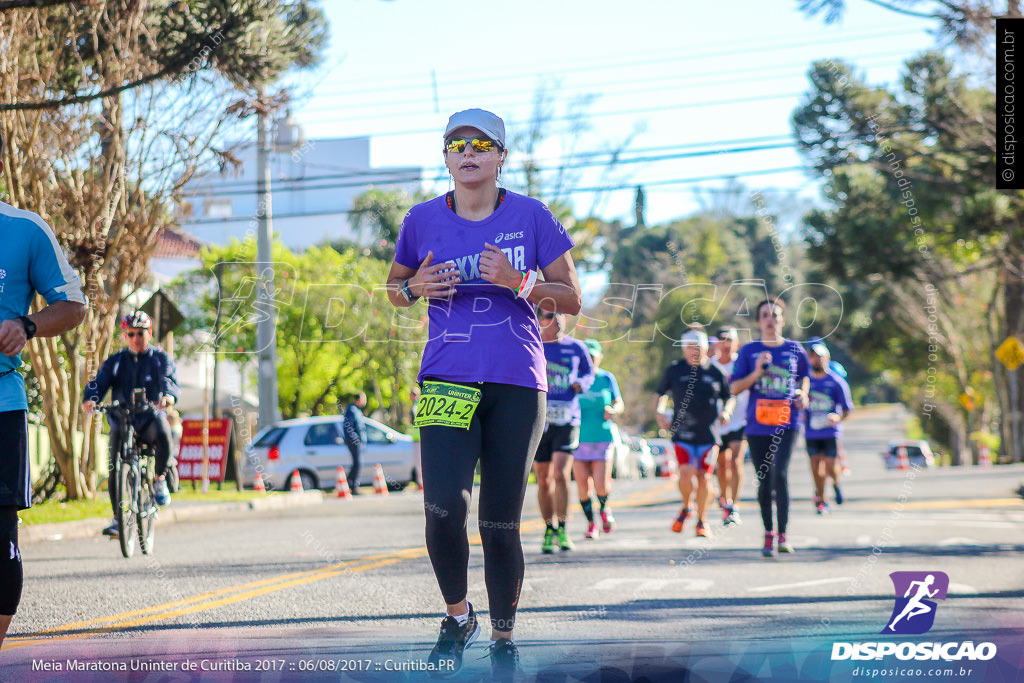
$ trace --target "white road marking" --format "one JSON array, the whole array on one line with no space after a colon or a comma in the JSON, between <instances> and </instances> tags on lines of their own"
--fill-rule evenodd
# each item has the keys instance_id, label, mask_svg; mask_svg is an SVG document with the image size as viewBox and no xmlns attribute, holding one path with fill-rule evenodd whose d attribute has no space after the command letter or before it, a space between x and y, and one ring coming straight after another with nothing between
<instances>
[{"instance_id":1,"label":"white road marking","mask_svg":"<svg viewBox=\"0 0 1024 683\"><path fill-rule=\"evenodd\" d=\"M859 535L855 541L855 545L862 546L872 546L872 537L869 535Z\"/></svg>"},{"instance_id":2,"label":"white road marking","mask_svg":"<svg viewBox=\"0 0 1024 683\"><path fill-rule=\"evenodd\" d=\"M952 537L941 540L936 545L945 547L947 546L966 545L972 545L976 546L981 545L978 541L970 538L960 537Z\"/></svg>"},{"instance_id":3,"label":"white road marking","mask_svg":"<svg viewBox=\"0 0 1024 683\"><path fill-rule=\"evenodd\" d=\"M783 584L757 587L748 589L748 592L768 592L770 591L804 587L848 581L850 577L832 577L828 578L807 581L787 584Z\"/></svg>"},{"instance_id":4,"label":"white road marking","mask_svg":"<svg viewBox=\"0 0 1024 683\"><path fill-rule=\"evenodd\" d=\"M978 594L978 590L972 586L966 584L956 583L950 583L948 587L948 593L955 593L959 595Z\"/></svg>"},{"instance_id":5,"label":"white road marking","mask_svg":"<svg viewBox=\"0 0 1024 683\"><path fill-rule=\"evenodd\" d=\"M994 519L990 521L980 520L966 520L940 516L932 516L926 517L917 516L901 518L894 523L898 526L909 525L934 526L938 523L948 526L992 529L1001 528L1009 528L1020 529L1019 523L998 520ZM878 526L878 521L858 520L863 523Z\"/></svg>"},{"instance_id":6,"label":"white road marking","mask_svg":"<svg viewBox=\"0 0 1024 683\"><path fill-rule=\"evenodd\" d=\"M522 584L521 591L524 592L535 590L534 585L549 579L542 577L536 577L528 580L524 579ZM486 584L483 580L472 584L467 589L469 593L486 593Z\"/></svg>"},{"instance_id":7,"label":"white road marking","mask_svg":"<svg viewBox=\"0 0 1024 683\"><path fill-rule=\"evenodd\" d=\"M662 580L631 578L609 578L601 580L590 587L595 590L617 590L621 587L636 586L636 591L657 591L673 584L680 584L684 590L705 591L711 588L714 584L714 580L704 579L676 579Z\"/></svg>"}]
</instances>

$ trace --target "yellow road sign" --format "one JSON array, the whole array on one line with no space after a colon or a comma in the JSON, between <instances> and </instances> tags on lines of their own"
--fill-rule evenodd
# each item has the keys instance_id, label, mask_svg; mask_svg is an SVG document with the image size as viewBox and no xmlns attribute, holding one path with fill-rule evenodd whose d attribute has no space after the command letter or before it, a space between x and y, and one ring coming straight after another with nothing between
<instances>
[{"instance_id":1,"label":"yellow road sign","mask_svg":"<svg viewBox=\"0 0 1024 683\"><path fill-rule=\"evenodd\" d=\"M996 357L1011 371L1016 370L1024 361L1024 344L1014 336L1010 336L998 347L995 353Z\"/></svg>"}]
</instances>

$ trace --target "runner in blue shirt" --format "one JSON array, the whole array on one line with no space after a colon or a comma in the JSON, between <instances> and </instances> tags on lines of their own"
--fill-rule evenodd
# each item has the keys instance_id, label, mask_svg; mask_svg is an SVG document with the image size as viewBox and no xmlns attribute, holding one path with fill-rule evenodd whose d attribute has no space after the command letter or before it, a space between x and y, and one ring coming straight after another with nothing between
<instances>
[{"instance_id":1,"label":"runner in blue shirt","mask_svg":"<svg viewBox=\"0 0 1024 683\"><path fill-rule=\"evenodd\" d=\"M538 502L546 527L541 552L552 553L558 547L563 551L573 550L574 545L566 529L568 510L568 485L574 452L578 446L581 418L579 395L588 390L594 381L594 372L589 353L581 341L564 334L565 314L540 311L538 317L546 361L548 390L545 429L535 454L534 467L538 488Z\"/></svg>"},{"instance_id":2,"label":"runner in blue shirt","mask_svg":"<svg viewBox=\"0 0 1024 683\"><path fill-rule=\"evenodd\" d=\"M843 502L837 470L838 441L841 431L840 423L850 415L853 405L848 384L842 377L832 371L829 366L830 352L822 340L813 340L808 347L808 355L811 366L809 404L806 414L805 429L806 448L811 461L811 467L816 490L815 507L818 514L825 514L830 510L824 492L826 480L831 477L837 505Z\"/></svg>"},{"instance_id":3,"label":"runner in blue shirt","mask_svg":"<svg viewBox=\"0 0 1024 683\"><path fill-rule=\"evenodd\" d=\"M0 310L0 647L19 604L23 585L23 570L17 535L18 511L31 506L31 481L29 463L27 421L28 406L24 380L17 370L21 363L21 354L30 338L37 337L54 337L80 324L85 317L85 301L78 276L70 266L51 229L38 215L0 202ZM48 306L29 316L31 301L37 293L45 298Z\"/></svg>"},{"instance_id":4,"label":"runner in blue shirt","mask_svg":"<svg viewBox=\"0 0 1024 683\"><path fill-rule=\"evenodd\" d=\"M791 554L793 550L786 537L789 507L788 472L793 443L798 428L799 412L807 406L809 386L808 359L801 345L783 337L784 306L781 301L764 300L757 305L756 314L762 338L742 346L735 364L730 387L733 395L750 390L745 431L758 482L758 499L766 539L761 553L766 557L774 556L776 538L772 510L773 494L778 518L778 552Z\"/></svg>"}]
</instances>

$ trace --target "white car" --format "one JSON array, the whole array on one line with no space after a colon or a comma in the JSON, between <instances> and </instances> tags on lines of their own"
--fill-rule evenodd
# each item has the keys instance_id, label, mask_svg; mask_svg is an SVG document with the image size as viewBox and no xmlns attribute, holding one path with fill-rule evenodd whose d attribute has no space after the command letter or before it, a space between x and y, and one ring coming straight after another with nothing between
<instances>
[{"instance_id":1,"label":"white car","mask_svg":"<svg viewBox=\"0 0 1024 683\"><path fill-rule=\"evenodd\" d=\"M890 441L886 450L882 455L886 469L898 469L900 465L899 450L905 449L908 460L908 466L915 466L923 468L935 466L934 456L927 441L923 440L909 440L905 439Z\"/></svg>"},{"instance_id":2,"label":"white car","mask_svg":"<svg viewBox=\"0 0 1024 683\"><path fill-rule=\"evenodd\" d=\"M678 473L678 466L675 454L674 446L671 440L662 438L647 439L647 444L653 458L655 469L655 477L670 476Z\"/></svg>"},{"instance_id":3,"label":"white car","mask_svg":"<svg viewBox=\"0 0 1024 683\"><path fill-rule=\"evenodd\" d=\"M620 429L618 425L612 422L611 426L613 434L612 451L610 459L611 477L618 479L636 479L646 476L651 470L645 468L648 464L638 451L640 447L635 445L635 439ZM647 454L649 459L649 450Z\"/></svg>"},{"instance_id":4,"label":"white car","mask_svg":"<svg viewBox=\"0 0 1024 683\"><path fill-rule=\"evenodd\" d=\"M335 485L338 466L343 467L347 475L352 463L350 452L343 439L343 415L285 420L261 429L244 453L242 468L242 482L245 487L253 488L257 469L261 473L266 489L289 490L291 473L298 470L304 489L332 489ZM400 490L411 481L416 481L415 458L412 438L370 418L365 418L367 441L362 447L360 479L363 484L372 483L377 463L382 465L389 490Z\"/></svg>"}]
</instances>

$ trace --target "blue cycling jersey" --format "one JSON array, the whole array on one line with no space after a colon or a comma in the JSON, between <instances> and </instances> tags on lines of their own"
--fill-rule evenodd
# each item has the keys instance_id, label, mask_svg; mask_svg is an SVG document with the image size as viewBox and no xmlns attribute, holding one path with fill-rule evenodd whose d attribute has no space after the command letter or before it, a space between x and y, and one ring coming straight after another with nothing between
<instances>
[{"instance_id":1,"label":"blue cycling jersey","mask_svg":"<svg viewBox=\"0 0 1024 683\"><path fill-rule=\"evenodd\" d=\"M69 301L85 303L80 280L69 264L51 229L37 214L15 208L0 201L0 309L0 322L28 314L33 296L37 293L43 296L49 305L57 301ZM28 409L23 377L17 372L8 372L21 366L20 354L11 357L0 355L0 373L6 373L0 380L0 412Z\"/></svg>"}]
</instances>

